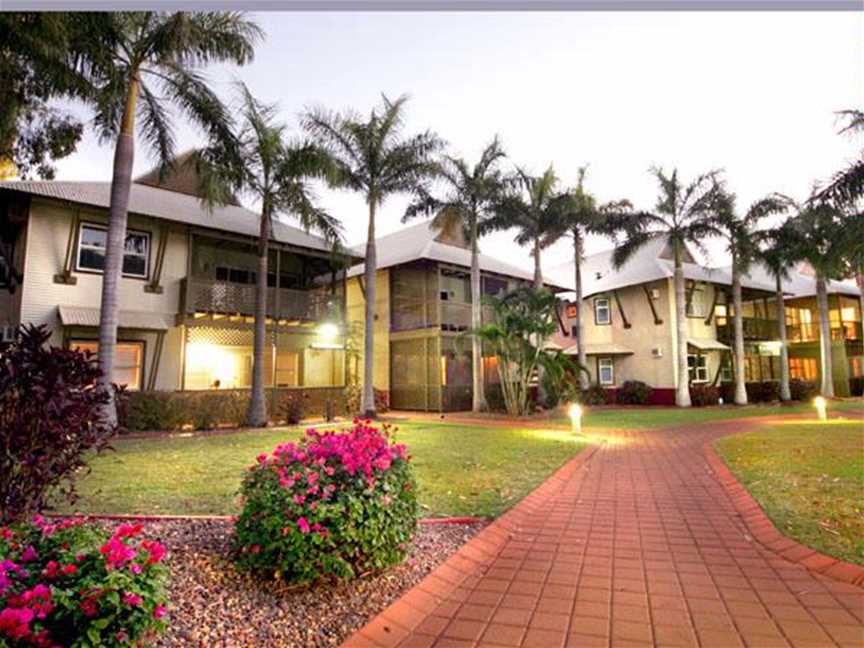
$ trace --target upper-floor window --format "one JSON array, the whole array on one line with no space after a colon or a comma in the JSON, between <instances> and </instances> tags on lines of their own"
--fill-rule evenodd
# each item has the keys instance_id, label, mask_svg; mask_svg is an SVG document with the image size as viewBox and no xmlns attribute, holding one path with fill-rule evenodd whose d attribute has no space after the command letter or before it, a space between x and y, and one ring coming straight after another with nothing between
<instances>
[{"instance_id":1,"label":"upper-floor window","mask_svg":"<svg viewBox=\"0 0 864 648\"><path fill-rule=\"evenodd\" d=\"M573 318L577 317L578 311L577 307L575 303L567 304L565 313L567 318Z\"/></svg>"},{"instance_id":2,"label":"upper-floor window","mask_svg":"<svg viewBox=\"0 0 864 648\"><path fill-rule=\"evenodd\" d=\"M690 382L697 383L704 383L708 382L708 371L706 359L705 355L688 354L687 358L688 364L688 371Z\"/></svg>"},{"instance_id":3,"label":"upper-floor window","mask_svg":"<svg viewBox=\"0 0 864 648\"><path fill-rule=\"evenodd\" d=\"M508 285L507 280L501 278L487 276L482 278L482 294L495 297L501 297L508 292Z\"/></svg>"},{"instance_id":4,"label":"upper-floor window","mask_svg":"<svg viewBox=\"0 0 864 648\"><path fill-rule=\"evenodd\" d=\"M611 315L610 302L608 298L596 298L594 301L594 306L595 324L600 325L607 325L611 323Z\"/></svg>"},{"instance_id":5,"label":"upper-floor window","mask_svg":"<svg viewBox=\"0 0 864 648\"><path fill-rule=\"evenodd\" d=\"M614 385L614 366L612 358L598 358L598 382L602 385Z\"/></svg>"},{"instance_id":6,"label":"upper-floor window","mask_svg":"<svg viewBox=\"0 0 864 648\"><path fill-rule=\"evenodd\" d=\"M77 262L76 266L78 270L102 272L104 268L107 242L107 227L90 223L82 223L79 232ZM127 230L122 267L122 272L124 276L140 278L147 278L149 269L150 233L141 231Z\"/></svg>"},{"instance_id":7,"label":"upper-floor window","mask_svg":"<svg viewBox=\"0 0 864 648\"><path fill-rule=\"evenodd\" d=\"M686 303L686 315L689 317L706 317L705 290L699 286L695 288L689 289L689 299Z\"/></svg>"}]
</instances>

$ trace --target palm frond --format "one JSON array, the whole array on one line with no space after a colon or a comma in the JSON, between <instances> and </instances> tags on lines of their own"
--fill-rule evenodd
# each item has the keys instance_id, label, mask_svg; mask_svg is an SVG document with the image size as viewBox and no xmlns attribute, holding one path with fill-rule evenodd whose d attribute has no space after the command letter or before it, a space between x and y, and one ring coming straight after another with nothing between
<instances>
[{"instance_id":1,"label":"palm frond","mask_svg":"<svg viewBox=\"0 0 864 648\"><path fill-rule=\"evenodd\" d=\"M170 119L160 98L154 95L145 84L141 89L141 101L139 105L142 117L140 129L145 139L150 145L151 150L155 151L160 167L159 173L160 179L164 179L174 160L175 144L175 136Z\"/></svg>"}]
</instances>

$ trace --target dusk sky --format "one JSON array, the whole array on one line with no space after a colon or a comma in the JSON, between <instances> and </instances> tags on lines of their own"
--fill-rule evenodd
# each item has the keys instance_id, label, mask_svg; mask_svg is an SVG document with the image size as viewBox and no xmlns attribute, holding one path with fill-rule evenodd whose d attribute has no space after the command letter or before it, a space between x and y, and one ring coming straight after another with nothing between
<instances>
[{"instance_id":1,"label":"dusk sky","mask_svg":"<svg viewBox=\"0 0 864 648\"><path fill-rule=\"evenodd\" d=\"M824 180L856 154L862 144L838 133L837 110L862 106L864 95L864 13L681 13L643 13L262 13L255 16L268 35L252 64L243 68L210 68L207 73L226 99L233 80L243 80L260 100L278 103L284 119L296 132L297 115L305 106L351 107L366 113L384 92L392 97L408 92L408 132L431 128L449 142L450 150L473 161L495 133L501 136L512 162L540 173L551 161L565 186L574 183L579 166L590 164L587 186L603 200L629 198L637 207L654 208L657 188L647 169L652 165L677 166L685 179L713 168L722 168L742 207L769 192L780 191L803 200L814 181ZM59 164L58 180L110 180L112 148L100 146L90 130L77 153ZM348 243L363 242L367 212L360 196L321 189L321 202L344 223ZM481 248L515 264L531 267L528 251L513 244L511 232L483 239ZM398 230L406 200L396 197L380 211L379 233ZM551 268L572 257L569 247L562 243L545 252L543 268ZM201 142L196 132L181 122L178 126L178 151ZM151 167L152 158L139 141L135 173ZM588 253L611 246L601 239L589 242ZM725 263L719 244L708 262Z\"/></svg>"}]
</instances>

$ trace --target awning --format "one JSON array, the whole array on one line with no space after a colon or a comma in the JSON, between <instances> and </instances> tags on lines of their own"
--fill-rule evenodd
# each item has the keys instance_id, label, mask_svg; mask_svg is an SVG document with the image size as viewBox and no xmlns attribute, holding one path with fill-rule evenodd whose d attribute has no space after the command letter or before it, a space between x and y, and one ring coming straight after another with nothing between
<instances>
[{"instance_id":1,"label":"awning","mask_svg":"<svg viewBox=\"0 0 864 648\"><path fill-rule=\"evenodd\" d=\"M731 350L730 347L714 339L700 339L688 338L688 344L702 351L727 351Z\"/></svg>"},{"instance_id":2,"label":"awning","mask_svg":"<svg viewBox=\"0 0 864 648\"><path fill-rule=\"evenodd\" d=\"M174 318L171 314L157 313L141 311L130 311L120 310L118 314L118 327L128 329L159 330L166 330L174 327ZM57 306L61 323L65 326L98 327L100 318L100 309L85 307Z\"/></svg>"},{"instance_id":3,"label":"awning","mask_svg":"<svg viewBox=\"0 0 864 648\"><path fill-rule=\"evenodd\" d=\"M543 349L549 351L563 351L565 348L555 342L548 339L543 345Z\"/></svg>"},{"instance_id":4,"label":"awning","mask_svg":"<svg viewBox=\"0 0 864 648\"><path fill-rule=\"evenodd\" d=\"M613 343L589 343L585 345L586 349L586 355L632 355L634 351L619 344ZM568 355L578 355L578 350L576 345L566 348L564 353Z\"/></svg>"}]
</instances>

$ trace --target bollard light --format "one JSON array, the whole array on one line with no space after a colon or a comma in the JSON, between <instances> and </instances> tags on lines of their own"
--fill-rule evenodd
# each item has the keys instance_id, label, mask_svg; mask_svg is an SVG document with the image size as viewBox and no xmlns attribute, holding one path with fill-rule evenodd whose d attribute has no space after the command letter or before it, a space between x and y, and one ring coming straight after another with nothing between
<instances>
[{"instance_id":1,"label":"bollard light","mask_svg":"<svg viewBox=\"0 0 864 648\"><path fill-rule=\"evenodd\" d=\"M581 434L581 422L583 411L580 405L576 404L572 404L569 409L569 414L571 422L571 429L573 434L576 435Z\"/></svg>"},{"instance_id":2,"label":"bollard light","mask_svg":"<svg viewBox=\"0 0 864 648\"><path fill-rule=\"evenodd\" d=\"M821 395L813 399L813 404L817 411L819 421L827 421L826 401Z\"/></svg>"}]
</instances>

